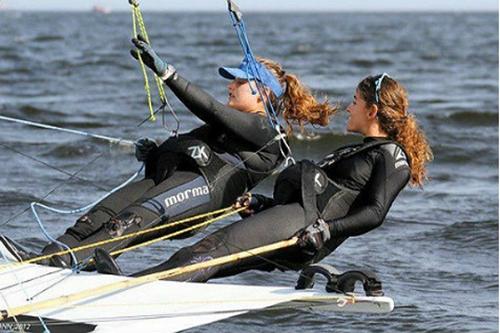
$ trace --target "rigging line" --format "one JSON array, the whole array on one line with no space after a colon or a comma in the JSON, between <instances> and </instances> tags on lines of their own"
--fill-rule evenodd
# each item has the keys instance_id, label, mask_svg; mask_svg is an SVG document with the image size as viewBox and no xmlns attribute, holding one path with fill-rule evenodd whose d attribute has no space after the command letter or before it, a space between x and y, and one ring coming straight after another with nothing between
<instances>
[{"instance_id":1,"label":"rigging line","mask_svg":"<svg viewBox=\"0 0 500 333\"><path fill-rule=\"evenodd\" d=\"M116 255L143 247L168 239L172 238L199 228L202 228L220 220L224 218L235 214L245 209L246 208L242 207L229 212L230 209L225 209L229 211L211 219L205 221L185 228L163 236L158 237L148 241L120 249L115 251L114 250L118 245L115 246L110 249L110 255ZM92 255L82 260L82 266L85 267L94 261L93 256Z\"/></svg>"},{"instance_id":2,"label":"rigging line","mask_svg":"<svg viewBox=\"0 0 500 333\"><path fill-rule=\"evenodd\" d=\"M109 243L118 241L141 235L144 233L150 232L158 230L176 225L180 223L174 222L172 224L168 224L155 227L151 229L147 229L139 232L126 235L116 238L87 245L82 247L78 247L71 250L77 252L86 249L103 245ZM257 154L275 141L279 140L279 136L276 136L257 151L253 153L248 157L237 164L233 166L231 166L230 170L219 176L212 182L214 184L221 180L223 176L227 174L231 171L237 168L237 166L241 165L253 156ZM204 217L210 215L216 214L224 210L226 210L230 207L223 209L210 212L198 215L190 218L184 219L181 223L185 223L191 221L195 219ZM69 249L60 252L54 253L50 255L39 257L34 258L28 261L28 263L34 262L58 255L62 255L70 253ZM152 221L152 224L162 219L167 213L161 215ZM213 185L209 185L213 190ZM112 248L112 250L117 247L116 246Z\"/></svg>"},{"instance_id":3,"label":"rigging line","mask_svg":"<svg viewBox=\"0 0 500 333\"><path fill-rule=\"evenodd\" d=\"M159 97L162 104L154 113L149 82L145 65L140 54L138 54L138 58L143 76L148 105L150 113L147 120L155 121L157 111L165 112L165 106L166 104L176 120L178 119L174 111L169 104L163 85L162 79L157 74L153 74L154 79L158 92ZM150 42L146 28L142 14L137 0L129 0L132 10L133 37L137 38L138 25L141 34L149 45ZM172 131L173 133L177 132L179 124L177 124L177 130ZM165 127L164 122L162 127Z\"/></svg>"},{"instance_id":4,"label":"rigging line","mask_svg":"<svg viewBox=\"0 0 500 333\"><path fill-rule=\"evenodd\" d=\"M114 255L133 250L137 248L144 247L169 238L177 236L179 234L200 228L210 224L210 223L203 222L188 228L180 230L177 234L175 233L159 237L150 241L145 242L116 251L110 253L110 255ZM276 261L259 254L254 254L252 255L268 263L273 265L277 268L284 271L291 270L290 268ZM233 247L237 249L243 253L252 251L239 246L220 237L217 237L219 241L229 246ZM198 231L206 236L212 235L208 231L201 229ZM246 207L242 207L233 213L239 212L247 208ZM217 217L217 219L226 217L232 215L230 214L227 215L222 217L222 216ZM298 272L298 276L303 276L303 272Z\"/></svg>"},{"instance_id":5,"label":"rigging line","mask_svg":"<svg viewBox=\"0 0 500 333\"><path fill-rule=\"evenodd\" d=\"M198 224L171 234L132 246L116 251L110 253L111 255L115 255L142 247L147 246L152 244L169 238L174 237L180 234L203 227L218 220L226 217L246 209L246 207L242 207L234 211L227 213L217 217L210 221L203 222ZM281 264L258 253L252 253L252 249L244 249L237 245L227 241L221 238L218 238L221 242L229 246L231 246L241 251L241 253L249 253L254 256L264 261L273 265L277 268L284 271L291 269L285 265ZM84 265L88 264L92 261L91 257L87 258L82 261L87 261ZM200 232L206 235L209 235L208 231L202 230ZM299 276L302 276L302 272L298 272ZM58 283L54 283L51 287L56 285ZM74 273L75 272L71 272L68 276ZM43 291L50 289L48 288Z\"/></svg>"},{"instance_id":6,"label":"rigging line","mask_svg":"<svg viewBox=\"0 0 500 333\"><path fill-rule=\"evenodd\" d=\"M180 126L180 120L167 99L165 102L163 106L162 106L164 109L165 105L168 107L169 111L172 115L173 116L176 123L176 127L174 130L170 130L171 134L175 136L176 137L178 137ZM162 115L162 125L164 128L169 130L167 126L166 115L166 114L163 110Z\"/></svg>"},{"instance_id":7,"label":"rigging line","mask_svg":"<svg viewBox=\"0 0 500 333\"><path fill-rule=\"evenodd\" d=\"M76 252L118 241L124 240L130 238L142 235L147 233L156 231L182 224L198 219L221 213L225 213L233 208L231 206L225 208L183 219L166 224L124 235L118 237L105 240L84 245L77 247L71 249L71 251ZM15 262L4 265L0 265L0 269L7 266L16 266L26 264L35 263L41 260L49 259L54 256L59 256L64 255L70 253L68 250L64 250L46 255L33 258L19 262Z\"/></svg>"},{"instance_id":8,"label":"rigging line","mask_svg":"<svg viewBox=\"0 0 500 333\"><path fill-rule=\"evenodd\" d=\"M62 214L70 214L79 213L87 210L96 205L100 202L119 190L123 188L133 181L140 173L144 167L144 163L139 170L127 180L123 183L110 191L95 201L83 207L71 210L62 210L58 209L39 203L35 202L31 204L31 209L35 218L39 225L43 233L47 239L53 243L55 243L68 250L75 264L78 262L74 254L71 250L69 246L64 243L59 241L51 236L45 228L42 221L39 216L36 210L36 206L46 209L50 211Z\"/></svg>"},{"instance_id":9,"label":"rigging line","mask_svg":"<svg viewBox=\"0 0 500 333\"><path fill-rule=\"evenodd\" d=\"M234 247L240 251L240 253L249 253L253 256L258 258L268 263L273 265L277 268L283 271L287 271L292 270L287 266L276 261L266 257L258 253L254 253L250 252L254 249L245 249L233 243L226 240L222 237L217 237L218 240L228 246ZM135 246L132 246L128 248L110 253L112 255L119 254L142 246L140 245L146 246L157 242L168 238L164 236L153 240L148 242L141 243ZM201 229L198 231L206 236L209 236L213 234L205 230ZM201 223L192 227L192 229L200 228L204 226L204 223ZM301 271L297 273L301 277L304 275ZM243 207L239 209L238 208L238 212L247 208ZM292 239L297 237L293 237L287 240L283 240L282 243ZM229 254L225 256L233 255ZM213 260L218 258L212 258ZM190 231L190 229L185 232ZM181 266L177 268L182 268ZM175 235L170 237L177 236Z\"/></svg>"},{"instance_id":10,"label":"rigging line","mask_svg":"<svg viewBox=\"0 0 500 333\"><path fill-rule=\"evenodd\" d=\"M242 207L229 212L230 208L223 209L219 211L225 210L229 211L206 221L188 227L166 235L155 238L151 240L124 248L119 250L113 251L116 246L111 249L110 255L116 255L153 244L188 232L200 228L207 226L226 217L236 214L245 209L247 207ZM138 235L172 226L173 225L164 225L154 228L141 231L134 234L126 235L119 237L123 239ZM77 250L82 250L117 241L122 239L116 238L86 245ZM93 262L93 254L81 261L81 269ZM62 252L53 254L48 256L60 255L62 253L66 254L71 251L62 251ZM180 224L178 220L175 224ZM208 215L208 213L204 213L203 215ZM35 259L42 260L39 258L32 258Z\"/></svg>"},{"instance_id":11,"label":"rigging line","mask_svg":"<svg viewBox=\"0 0 500 333\"><path fill-rule=\"evenodd\" d=\"M165 129L170 130L171 133L177 137L180 127L180 120L176 113L167 99L164 103L156 109L153 113L154 116L161 112L162 116L163 114L162 121L162 125ZM175 130L171 130L167 128L165 118L165 110L164 112L165 107L167 107L169 111L169 113L173 115L175 122L176 120L176 126ZM145 118L136 126L140 127L149 120L152 120L151 116L149 116Z\"/></svg>"},{"instance_id":12,"label":"rigging line","mask_svg":"<svg viewBox=\"0 0 500 333\"><path fill-rule=\"evenodd\" d=\"M245 24L243 20L243 14L237 5L231 0L227 0L228 5L228 9L232 24L235 30L245 57L247 60L250 67L249 68L255 78L261 79L260 73L257 67L257 61L252 51L246 30ZM273 107L266 104L266 109L272 125L279 125L279 120ZM270 101L268 93L263 94L264 89L264 85L260 82L256 80L255 82L260 96L263 101ZM263 95L268 98L265 100Z\"/></svg>"},{"instance_id":13,"label":"rigging line","mask_svg":"<svg viewBox=\"0 0 500 333\"><path fill-rule=\"evenodd\" d=\"M268 258L259 254L255 254L254 256L266 262L275 266L279 269L284 271L291 270L290 268L285 265L281 264L278 262ZM223 243L227 246L233 247L242 252L252 251L251 250L245 249L236 244L233 243L226 240L221 236L222 237L217 237L218 241L222 242ZM201 229L202 230L198 231L206 236L209 236L213 234L205 230ZM302 272L299 272L299 276L302 276ZM245 219L240 220L241 221ZM291 239L294 237L290 238Z\"/></svg>"},{"instance_id":14,"label":"rigging line","mask_svg":"<svg viewBox=\"0 0 500 333\"><path fill-rule=\"evenodd\" d=\"M256 151L251 153L247 158L243 159L237 163L233 165L230 166L229 170L216 177L212 183L213 184L208 184L209 188L212 190L214 189L214 185L220 181L225 176L235 169L237 169L239 165L240 166L245 164L249 159L257 155L262 151L268 147L273 143L277 141L281 141L282 138L284 134L281 133L276 136ZM252 170L252 172L258 173L258 171ZM262 171L262 173L266 173L267 175L267 172Z\"/></svg>"},{"instance_id":15,"label":"rigging line","mask_svg":"<svg viewBox=\"0 0 500 333\"><path fill-rule=\"evenodd\" d=\"M149 44L150 42L149 38L141 11L139 5L138 0L130 0L129 3L133 6L139 27L141 31L141 33L145 38L147 43ZM158 77L155 73L154 77L157 87L160 99L163 104L167 100L164 89L163 88L163 83L160 77Z\"/></svg>"},{"instance_id":16,"label":"rigging line","mask_svg":"<svg viewBox=\"0 0 500 333\"><path fill-rule=\"evenodd\" d=\"M87 132L73 129L69 129L41 123L26 120L22 119L3 116L0 115L0 120L10 121L35 127L60 131L93 138L103 140L112 143L116 144L120 144L129 146L133 146L136 144L132 141L120 138L116 138Z\"/></svg>"},{"instance_id":17,"label":"rigging line","mask_svg":"<svg viewBox=\"0 0 500 333\"><path fill-rule=\"evenodd\" d=\"M231 21L236 33L245 58L250 66L246 69L248 78L249 76L249 71L251 71L255 80L257 90L261 99L266 102L265 104L266 114L270 123L278 134L282 134L282 128L280 120L271 102L270 94L267 91L264 85L258 80L263 81L257 66L257 61L254 56L250 46L242 13L238 6L231 0L227 0L229 14ZM287 167L289 162L295 164L292 151L285 138L281 139L288 153L284 152L280 144L280 151L285 160L285 164ZM253 94L254 92L250 84Z\"/></svg>"},{"instance_id":18,"label":"rigging line","mask_svg":"<svg viewBox=\"0 0 500 333\"><path fill-rule=\"evenodd\" d=\"M59 268L59 269L42 274L34 277L23 280L19 283L17 282L0 288L0 292L5 290L13 288L17 286L21 283L27 283L32 282L39 279L58 273L64 270L64 268Z\"/></svg>"},{"instance_id":19,"label":"rigging line","mask_svg":"<svg viewBox=\"0 0 500 333\"><path fill-rule=\"evenodd\" d=\"M160 237L132 246L122 249L115 251L109 253L112 255L116 255L142 247L151 245L160 241L168 239L185 233L194 230L207 226L226 217L233 215L247 208L243 207L227 213L225 213L212 219L203 222L172 233L164 236Z\"/></svg>"},{"instance_id":20,"label":"rigging line","mask_svg":"<svg viewBox=\"0 0 500 333\"><path fill-rule=\"evenodd\" d=\"M30 297L26 289L21 281L15 271L11 271L10 273L12 274L17 282L28 301ZM43 327L45 331L46 332L50 333L50 331L46 325L42 317L38 315L38 319L40 323ZM24 332L24 328L20 325L15 315L13 318L21 332ZM6 261L8 261L3 251L1 251L3 259ZM5 301L5 298L2 293L0 293L4 299ZM4 303L7 305L7 302Z\"/></svg>"},{"instance_id":21,"label":"rigging line","mask_svg":"<svg viewBox=\"0 0 500 333\"><path fill-rule=\"evenodd\" d=\"M105 154L101 153L96 156L96 157L79 169L74 173L72 173L70 177L60 183L47 193L41 198L37 201L35 202L40 203L43 201L49 196L64 185L75 177L81 172L89 166L94 163ZM7 220L0 223L0 227L5 225L14 219L22 215L26 212L31 209L31 205L29 207L7 219Z\"/></svg>"},{"instance_id":22,"label":"rigging line","mask_svg":"<svg viewBox=\"0 0 500 333\"><path fill-rule=\"evenodd\" d=\"M150 117L152 121L157 120L153 113L153 107L152 103L151 92L148 78L144 63L140 54L138 54L138 58L143 76L144 84L144 89L146 93L147 100L148 106L150 113ZM134 39L137 35L137 27L136 18L137 14L135 9L138 8L138 2L135 0L129 0L129 3L132 7L132 18Z\"/></svg>"},{"instance_id":23,"label":"rigging line","mask_svg":"<svg viewBox=\"0 0 500 333\"><path fill-rule=\"evenodd\" d=\"M25 157L40 163L52 169L60 172L66 175L71 176L72 174L68 171L51 165L45 162L6 145L0 142L0 146L1 146L21 155ZM101 190L108 192L108 197L110 192L110 191L115 192L125 186L125 183L119 186L114 188L114 190L110 190L87 179L75 176L74 178L84 182L88 183ZM80 212L89 208L90 208L102 200L103 200L107 197L105 196L100 199L92 204L85 207L85 209L73 210L66 214L76 213ZM45 208L50 210L53 209L42 204L37 204L37 205ZM127 201L131 204L134 202L127 199L129 198L121 198ZM133 178L137 177L139 171L134 174Z\"/></svg>"},{"instance_id":24,"label":"rigging line","mask_svg":"<svg viewBox=\"0 0 500 333\"><path fill-rule=\"evenodd\" d=\"M64 281L74 274L72 270L71 273L63 276L58 280L54 282L48 286L45 287L41 290L34 294L28 298L28 301L31 301L35 299L35 297L37 297L41 295L45 292L56 286Z\"/></svg>"},{"instance_id":25,"label":"rigging line","mask_svg":"<svg viewBox=\"0 0 500 333\"><path fill-rule=\"evenodd\" d=\"M72 176L70 172L58 167L52 165L48 163L22 152L3 143L0 143L0 147L1 146L9 150L27 158L39 163L51 169L59 172L68 176ZM109 190L99 184L94 183L92 180L87 179L80 177L73 177L76 179L87 183L101 190L107 191Z\"/></svg>"},{"instance_id":26,"label":"rigging line","mask_svg":"<svg viewBox=\"0 0 500 333\"><path fill-rule=\"evenodd\" d=\"M298 239L294 237L289 240L278 242L264 246L222 257L182 267L146 275L128 280L123 280L88 289L41 301L8 309L0 309L1 321L16 315L57 307L63 306L91 297L96 297L146 284L173 276L182 274L235 261L245 259L255 255L274 251L278 249L292 246L297 244Z\"/></svg>"},{"instance_id":27,"label":"rigging line","mask_svg":"<svg viewBox=\"0 0 500 333\"><path fill-rule=\"evenodd\" d=\"M163 225L155 227L154 228L136 232L135 235L142 234L152 231L160 230L167 227L170 227L215 214L223 213L220 215L194 225L192 225L169 234L157 237L147 241L121 249L114 251L120 244L113 246L109 251L111 255L116 255L153 244L158 242L178 236L183 234L212 224L222 219L233 215L245 209L245 207L238 208L236 209L231 206L215 211L201 214L197 216L178 221L171 224ZM84 267L93 262L93 255L92 255L82 260L82 265ZM135 234L128 234L130 235L120 236L124 238L129 238ZM111 240L102 241L102 242L111 243ZM161 216L152 222L153 223L163 216ZM96 245L92 246L96 248Z\"/></svg>"}]
</instances>

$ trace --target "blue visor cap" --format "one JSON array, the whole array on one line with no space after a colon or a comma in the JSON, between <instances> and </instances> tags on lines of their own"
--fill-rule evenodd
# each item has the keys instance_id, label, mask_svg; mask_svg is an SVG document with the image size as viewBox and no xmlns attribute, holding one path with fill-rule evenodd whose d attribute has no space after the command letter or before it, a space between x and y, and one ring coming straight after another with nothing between
<instances>
[{"instance_id":1,"label":"blue visor cap","mask_svg":"<svg viewBox=\"0 0 500 333\"><path fill-rule=\"evenodd\" d=\"M279 82L276 78L264 65L257 61L255 64L255 67L250 67L250 65L246 58L242 60L242 61L238 68L222 67L219 68L219 74L223 77L231 80L235 79L252 80L256 79L265 86L271 89L275 96L279 98L283 95L283 90ZM253 74L256 67L257 73L255 78Z\"/></svg>"}]
</instances>

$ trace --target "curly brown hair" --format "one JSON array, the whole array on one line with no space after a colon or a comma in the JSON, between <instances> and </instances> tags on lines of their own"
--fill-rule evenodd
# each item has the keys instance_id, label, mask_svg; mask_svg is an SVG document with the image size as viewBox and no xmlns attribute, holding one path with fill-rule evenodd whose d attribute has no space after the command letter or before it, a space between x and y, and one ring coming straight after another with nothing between
<instances>
[{"instance_id":1,"label":"curly brown hair","mask_svg":"<svg viewBox=\"0 0 500 333\"><path fill-rule=\"evenodd\" d=\"M330 105L327 99L322 102L318 102L307 87L303 85L296 75L285 72L280 64L267 58L257 57L258 61L267 67L278 80L284 89L284 93L282 97L279 101L273 93L270 93L271 97L271 102L276 110L281 113L287 124L287 134L290 135L293 131L293 125L298 125L302 131L303 127L306 123L323 126L328 125L330 116L337 112L338 106L334 106Z\"/></svg>"},{"instance_id":2,"label":"curly brown hair","mask_svg":"<svg viewBox=\"0 0 500 333\"><path fill-rule=\"evenodd\" d=\"M433 154L425 134L418 124L416 119L413 114L408 113L409 103L406 89L398 82L392 78L387 76L382 80L378 94L379 100L376 100L376 87L375 82L382 76L370 76L362 80L357 87L368 108L375 104L378 108L377 116L381 127L389 136L393 140L397 142L403 146L410 162L411 174L410 185L423 187L424 182L427 178L426 173L426 163L430 162L433 158Z\"/></svg>"}]
</instances>

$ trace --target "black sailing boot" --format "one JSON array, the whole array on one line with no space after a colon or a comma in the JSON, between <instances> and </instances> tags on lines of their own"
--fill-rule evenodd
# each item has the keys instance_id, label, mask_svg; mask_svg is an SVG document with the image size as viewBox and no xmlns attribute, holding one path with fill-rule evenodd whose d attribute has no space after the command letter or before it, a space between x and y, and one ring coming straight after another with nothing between
<instances>
[{"instance_id":1,"label":"black sailing boot","mask_svg":"<svg viewBox=\"0 0 500 333\"><path fill-rule=\"evenodd\" d=\"M119 275L123 275L122 271L112 256L105 250L100 248L96 248L94 252L94 256L96 269L99 273L104 274Z\"/></svg>"}]
</instances>

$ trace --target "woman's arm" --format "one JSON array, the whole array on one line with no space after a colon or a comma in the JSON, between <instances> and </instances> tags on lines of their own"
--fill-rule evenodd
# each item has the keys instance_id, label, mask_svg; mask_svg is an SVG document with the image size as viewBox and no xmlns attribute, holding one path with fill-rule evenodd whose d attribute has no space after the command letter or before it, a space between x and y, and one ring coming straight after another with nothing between
<instances>
[{"instance_id":1,"label":"woman's arm","mask_svg":"<svg viewBox=\"0 0 500 333\"><path fill-rule=\"evenodd\" d=\"M410 178L410 172L407 164L396 166L396 162L392 154L388 151L382 148L376 154L370 179L360 195L353 204L353 209L344 217L328 221L331 233L333 237L354 236L363 234L381 225L393 202L399 193L406 185Z\"/></svg>"},{"instance_id":2,"label":"woman's arm","mask_svg":"<svg viewBox=\"0 0 500 333\"><path fill-rule=\"evenodd\" d=\"M276 131L271 127L266 117L259 116L259 115L241 112L231 108L219 102L202 89L176 73L165 81L166 85L170 88L186 107L198 117L207 123L222 130L226 130L250 143L254 144L259 147L264 145L277 135Z\"/></svg>"},{"instance_id":3,"label":"woman's arm","mask_svg":"<svg viewBox=\"0 0 500 333\"><path fill-rule=\"evenodd\" d=\"M137 49L131 51L131 55L135 58L140 59L161 78L172 90L183 103L198 117L216 128L220 127L222 131L226 130L252 144L261 147L273 139L278 133L270 126L265 117L239 112L224 105L217 101L211 96L176 73L175 68L160 58L147 42L144 37L139 35L131 40Z\"/></svg>"}]
</instances>

